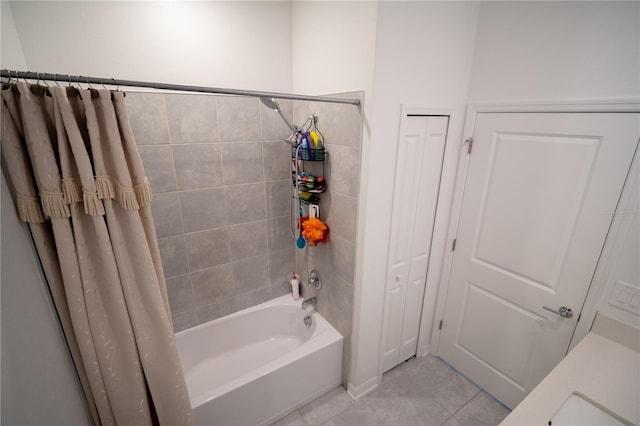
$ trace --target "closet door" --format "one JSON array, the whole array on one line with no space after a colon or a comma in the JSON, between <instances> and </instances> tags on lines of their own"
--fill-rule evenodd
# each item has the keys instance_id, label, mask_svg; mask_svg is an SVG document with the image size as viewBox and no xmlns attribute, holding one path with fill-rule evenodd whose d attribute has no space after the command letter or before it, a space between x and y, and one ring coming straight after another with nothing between
<instances>
[{"instance_id":1,"label":"closet door","mask_svg":"<svg viewBox=\"0 0 640 426\"><path fill-rule=\"evenodd\" d=\"M433 228L448 122L448 117L440 116L423 116L407 115L404 120L399 142L396 167L391 236L386 281L385 307L383 333L383 372L393 367L416 354L418 335Z\"/></svg>"}]
</instances>

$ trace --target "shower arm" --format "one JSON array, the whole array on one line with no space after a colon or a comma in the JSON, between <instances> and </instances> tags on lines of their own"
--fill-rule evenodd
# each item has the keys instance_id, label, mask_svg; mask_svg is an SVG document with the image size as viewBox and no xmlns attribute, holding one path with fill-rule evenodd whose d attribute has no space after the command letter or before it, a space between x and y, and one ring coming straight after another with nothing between
<instances>
[{"instance_id":1,"label":"shower arm","mask_svg":"<svg viewBox=\"0 0 640 426\"><path fill-rule=\"evenodd\" d=\"M299 130L299 127L289 122L289 121L279 107L276 110L282 119L285 123L291 130L294 134L295 133Z\"/></svg>"}]
</instances>

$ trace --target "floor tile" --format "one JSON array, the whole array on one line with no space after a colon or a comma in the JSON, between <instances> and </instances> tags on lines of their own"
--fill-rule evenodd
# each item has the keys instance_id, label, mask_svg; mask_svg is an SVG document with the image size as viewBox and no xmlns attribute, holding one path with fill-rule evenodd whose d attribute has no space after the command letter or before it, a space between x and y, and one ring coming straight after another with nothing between
<instances>
[{"instance_id":1,"label":"floor tile","mask_svg":"<svg viewBox=\"0 0 640 426\"><path fill-rule=\"evenodd\" d=\"M407 392L400 386L395 386L396 384L401 385L401 382L395 381L392 383L388 383L381 386L366 396L362 399L385 424L390 425L414 425L421 424L422 421Z\"/></svg>"},{"instance_id":2,"label":"floor tile","mask_svg":"<svg viewBox=\"0 0 640 426\"><path fill-rule=\"evenodd\" d=\"M344 389L341 387L337 387L320 397L299 409L301 415L308 425L319 425L330 419L339 413L351 406L354 402Z\"/></svg>"},{"instance_id":3,"label":"floor tile","mask_svg":"<svg viewBox=\"0 0 640 426\"><path fill-rule=\"evenodd\" d=\"M405 389L412 395L419 395L423 398L435 401L441 405L449 414L453 414L457 411L475 396L481 389L438 358L431 356L426 356L421 358L409 368L407 372L399 376L395 381L401 380Z\"/></svg>"},{"instance_id":4,"label":"floor tile","mask_svg":"<svg viewBox=\"0 0 640 426\"><path fill-rule=\"evenodd\" d=\"M323 424L327 426L385 426L385 422L383 422L365 402L357 402L335 416Z\"/></svg>"},{"instance_id":5,"label":"floor tile","mask_svg":"<svg viewBox=\"0 0 640 426\"><path fill-rule=\"evenodd\" d=\"M455 426L468 426L497 425L507 416L509 410L443 361L433 355L411 359L399 365L383 375L383 380L379 387L359 400L354 402L342 387L335 388L275 424L279 426L298 426L325 425L364 426L375 425L398 426L426 426L430 425Z\"/></svg>"},{"instance_id":6,"label":"floor tile","mask_svg":"<svg viewBox=\"0 0 640 426\"><path fill-rule=\"evenodd\" d=\"M462 426L456 419L454 416L451 416L446 422L441 425L442 426Z\"/></svg>"},{"instance_id":7,"label":"floor tile","mask_svg":"<svg viewBox=\"0 0 640 426\"><path fill-rule=\"evenodd\" d=\"M272 424L271 426L307 426L307 424L303 418L299 411L296 410L278 421Z\"/></svg>"},{"instance_id":8,"label":"floor tile","mask_svg":"<svg viewBox=\"0 0 640 426\"><path fill-rule=\"evenodd\" d=\"M499 424L511 411L485 392L482 391L456 413L455 418L461 425L476 426L494 426Z\"/></svg>"},{"instance_id":9,"label":"floor tile","mask_svg":"<svg viewBox=\"0 0 640 426\"><path fill-rule=\"evenodd\" d=\"M383 374L382 379L382 384L383 384L396 378L401 375L405 372L409 370L417 361L417 357L413 357L408 360L400 364L388 371Z\"/></svg>"}]
</instances>

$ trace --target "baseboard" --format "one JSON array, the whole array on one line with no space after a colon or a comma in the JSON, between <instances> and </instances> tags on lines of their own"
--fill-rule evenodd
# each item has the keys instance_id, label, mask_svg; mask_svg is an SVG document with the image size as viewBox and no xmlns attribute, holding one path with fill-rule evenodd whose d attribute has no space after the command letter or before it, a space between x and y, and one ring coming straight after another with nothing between
<instances>
[{"instance_id":1,"label":"baseboard","mask_svg":"<svg viewBox=\"0 0 640 426\"><path fill-rule=\"evenodd\" d=\"M356 400L362 397L377 388L378 386L377 376L374 376L360 385L359 386L355 386L351 383L348 384L347 392L352 399Z\"/></svg>"}]
</instances>

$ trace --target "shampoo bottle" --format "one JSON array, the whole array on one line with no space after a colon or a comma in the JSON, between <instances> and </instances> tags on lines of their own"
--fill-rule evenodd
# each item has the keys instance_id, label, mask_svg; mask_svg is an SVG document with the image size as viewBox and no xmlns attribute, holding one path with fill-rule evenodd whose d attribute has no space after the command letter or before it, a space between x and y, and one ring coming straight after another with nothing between
<instances>
[{"instance_id":1,"label":"shampoo bottle","mask_svg":"<svg viewBox=\"0 0 640 426\"><path fill-rule=\"evenodd\" d=\"M298 300L300 298L299 287L299 276L297 273L293 273L292 278L290 282L292 289L292 296L294 300Z\"/></svg>"}]
</instances>

